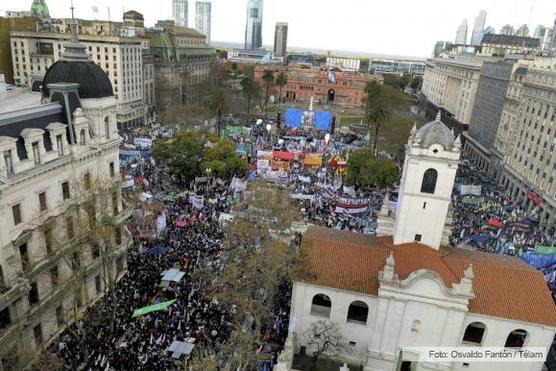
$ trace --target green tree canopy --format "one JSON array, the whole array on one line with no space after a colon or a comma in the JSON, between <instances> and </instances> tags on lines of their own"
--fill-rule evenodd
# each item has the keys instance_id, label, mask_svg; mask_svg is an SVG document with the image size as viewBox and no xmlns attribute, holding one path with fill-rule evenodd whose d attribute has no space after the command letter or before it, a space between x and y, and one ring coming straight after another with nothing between
<instances>
[{"instance_id":1,"label":"green tree canopy","mask_svg":"<svg viewBox=\"0 0 556 371\"><path fill-rule=\"evenodd\" d=\"M352 153L348 161L348 170L346 183L351 186L353 185L361 187L390 187L398 180L398 170L394 162L387 160L374 157L371 149L367 147Z\"/></svg>"},{"instance_id":2,"label":"green tree canopy","mask_svg":"<svg viewBox=\"0 0 556 371\"><path fill-rule=\"evenodd\" d=\"M229 178L235 175L243 175L248 169L247 163L241 160L235 151L235 144L229 140L223 139L218 139L212 147L205 149L203 156L203 161L201 165L201 170L206 172L206 169L211 169L213 174L222 178Z\"/></svg>"}]
</instances>

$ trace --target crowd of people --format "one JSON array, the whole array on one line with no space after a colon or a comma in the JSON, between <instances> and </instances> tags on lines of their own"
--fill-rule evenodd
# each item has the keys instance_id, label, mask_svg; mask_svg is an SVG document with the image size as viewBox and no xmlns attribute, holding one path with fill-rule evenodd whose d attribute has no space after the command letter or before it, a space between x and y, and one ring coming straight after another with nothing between
<instances>
[{"instance_id":1,"label":"crowd of people","mask_svg":"<svg viewBox=\"0 0 556 371\"><path fill-rule=\"evenodd\" d=\"M148 194L161 205L160 215L165 216L164 233L143 233L141 225L130 222L128 227L133 237L133 246L127 254L127 273L99 303L87 310L83 318L69 327L54 345L66 369L103 370L153 370L176 369L181 362L187 363L195 353L174 359L168 349L175 340L193 344L205 354L214 354L232 336L235 311L233 307L225 307L208 295L204 287L195 281L195 270L205 270L216 277L222 272L224 261L222 256L224 233L220 220L221 213L229 213L235 191L230 186L232 179L185 184L165 172L163 166L155 166L150 149L137 149L141 155L121 160L122 172L132 179L141 179L142 192ZM322 136L302 132L272 134L261 121L246 132L230 139L249 148L243 155L253 168L246 178L251 181L256 175L264 179L265 173L257 169L260 151L295 151L321 155L322 164L308 166L298 158L290 160L280 185L288 189L301 211L304 223L369 234L376 234L377 216L387 194L393 195L390 189L356 189L346 186L338 169L329 165L332 158L345 158L348 151L360 148L364 141L354 135L336 135L332 144ZM493 253L519 255L540 245L554 245L554 232L542 232L534 212L525 212L497 186L494 180L481 172L465 160L458 172L456 184L480 186L480 194L468 195L454 192L452 206L453 218L451 246L468 246ZM272 309L276 315L275 323L265 327L260 336L261 349L268 351L268 361L261 363L261 369L271 369L287 333L289 301L285 299ZM132 319L133 310L174 300L168 310L156 311ZM161 286L161 275L169 269L177 269L186 274L180 281ZM172 137L174 131L159 129L145 133L152 139ZM123 150L133 147L135 133L123 133ZM200 206L189 199L202 195L204 201ZM294 241L299 243L300 235L293 235ZM287 290L285 282L282 289Z\"/></svg>"}]
</instances>

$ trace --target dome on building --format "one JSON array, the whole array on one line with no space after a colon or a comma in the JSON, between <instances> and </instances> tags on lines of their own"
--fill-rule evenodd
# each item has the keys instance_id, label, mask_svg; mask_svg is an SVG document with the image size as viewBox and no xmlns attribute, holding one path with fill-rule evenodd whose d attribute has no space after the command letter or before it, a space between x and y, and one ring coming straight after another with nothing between
<instances>
[{"instance_id":1,"label":"dome on building","mask_svg":"<svg viewBox=\"0 0 556 371\"><path fill-rule=\"evenodd\" d=\"M31 9L31 13L35 16L41 18L50 18L48 7L45 2L45 0L34 0Z\"/></svg>"},{"instance_id":2,"label":"dome on building","mask_svg":"<svg viewBox=\"0 0 556 371\"><path fill-rule=\"evenodd\" d=\"M113 90L111 82L106 73L97 65L90 58L86 51L86 46L80 43L77 37L75 20L71 25L72 34L72 38L66 45L60 59L51 66L47 71L43 80L43 90L45 97L50 95L48 84L65 83L75 83L79 84L79 96L84 99L91 98L101 98L113 96Z\"/></svg>"},{"instance_id":3,"label":"dome on building","mask_svg":"<svg viewBox=\"0 0 556 371\"><path fill-rule=\"evenodd\" d=\"M113 91L111 82L105 72L97 65L91 61L68 61L61 59L53 64L47 71L43 80L43 90L46 96L49 96L48 84L61 83L75 83L79 84L79 94L80 98L100 98L113 96Z\"/></svg>"},{"instance_id":4,"label":"dome on building","mask_svg":"<svg viewBox=\"0 0 556 371\"><path fill-rule=\"evenodd\" d=\"M443 146L447 150L452 148L454 144L455 137L453 132L441 121L440 113L435 120L426 124L421 128L418 131L415 137L419 141L419 145L427 148L434 144L439 144Z\"/></svg>"}]
</instances>

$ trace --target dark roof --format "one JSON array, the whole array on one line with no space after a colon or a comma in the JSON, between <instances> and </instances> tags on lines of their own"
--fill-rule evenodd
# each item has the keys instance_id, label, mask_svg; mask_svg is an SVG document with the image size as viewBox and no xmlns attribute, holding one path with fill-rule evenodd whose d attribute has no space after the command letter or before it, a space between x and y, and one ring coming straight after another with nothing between
<instances>
[{"instance_id":1,"label":"dark roof","mask_svg":"<svg viewBox=\"0 0 556 371\"><path fill-rule=\"evenodd\" d=\"M127 19L144 20L144 18L142 14L136 11L132 10L124 12L124 16L123 18Z\"/></svg>"},{"instance_id":2,"label":"dark roof","mask_svg":"<svg viewBox=\"0 0 556 371\"><path fill-rule=\"evenodd\" d=\"M469 309L470 313L546 325L556 327L556 309L549 289L542 274L517 258L455 248L442 248L437 251L416 242L398 245L394 245L391 237L368 237L361 234L314 226L309 228L303 238L303 247L306 253L297 280L311 284L377 296L379 287L378 275L383 269L389 254L393 253L395 257L395 271L401 280L408 278L412 273L423 268L436 272L448 288L462 279L465 270L472 264L474 272L473 287L475 297L469 301Z\"/></svg>"},{"instance_id":3,"label":"dark roof","mask_svg":"<svg viewBox=\"0 0 556 371\"><path fill-rule=\"evenodd\" d=\"M540 40L536 38L517 36L512 35L492 34L485 34L482 40L482 44L488 44L503 45L519 47L534 48L538 48L540 45Z\"/></svg>"},{"instance_id":4,"label":"dark roof","mask_svg":"<svg viewBox=\"0 0 556 371\"><path fill-rule=\"evenodd\" d=\"M28 116L22 115L21 119L11 120L7 123L0 122L0 136L5 136L15 138L17 139L16 146L17 154L21 161L28 158L24 143L24 139L20 136L24 129L40 129L44 130L43 139L46 151L52 151L52 145L49 133L46 127L50 124L56 122L67 124L67 120L63 111L62 106L55 104L47 106L44 111Z\"/></svg>"},{"instance_id":5,"label":"dark roof","mask_svg":"<svg viewBox=\"0 0 556 371\"><path fill-rule=\"evenodd\" d=\"M97 65L91 61L71 61L59 60L52 65L46 72L43 82L43 90L46 96L49 96L48 84L57 83L79 83L79 94L80 98L100 98L113 96L113 91L111 82L106 73Z\"/></svg>"}]
</instances>

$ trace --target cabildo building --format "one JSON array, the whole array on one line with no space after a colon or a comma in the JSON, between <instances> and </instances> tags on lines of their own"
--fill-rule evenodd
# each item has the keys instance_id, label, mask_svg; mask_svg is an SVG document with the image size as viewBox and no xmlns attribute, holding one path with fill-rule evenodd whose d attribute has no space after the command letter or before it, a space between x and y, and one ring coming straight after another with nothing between
<instances>
[{"instance_id":1,"label":"cabildo building","mask_svg":"<svg viewBox=\"0 0 556 371\"><path fill-rule=\"evenodd\" d=\"M422 362L413 347L473 347L478 350L487 347L515 348L534 347L550 348L556 329L556 308L542 274L516 258L442 246L442 238L462 142L441 122L437 119L419 130L413 129L407 144L406 155L392 235L376 237L313 226L304 235L302 246L305 252L293 289L289 337L276 370L291 370L292 354L302 352L310 354L315 350L307 337L307 330L317 321L328 321L337 325L345 346L333 357L341 361L362 366L365 371L442 370L537 371L542 369L543 361L484 363L446 360Z\"/></svg>"}]
</instances>

